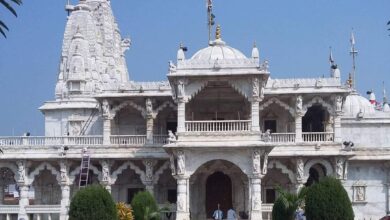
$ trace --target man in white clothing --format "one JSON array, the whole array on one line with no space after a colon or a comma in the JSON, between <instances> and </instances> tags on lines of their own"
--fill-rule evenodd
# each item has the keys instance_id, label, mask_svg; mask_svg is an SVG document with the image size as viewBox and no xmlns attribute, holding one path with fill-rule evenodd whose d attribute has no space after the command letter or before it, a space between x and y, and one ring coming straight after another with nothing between
<instances>
[{"instance_id":1,"label":"man in white clothing","mask_svg":"<svg viewBox=\"0 0 390 220\"><path fill-rule=\"evenodd\" d=\"M237 220L237 215L233 208L230 208L227 212L227 220Z\"/></svg>"},{"instance_id":2,"label":"man in white clothing","mask_svg":"<svg viewBox=\"0 0 390 220\"><path fill-rule=\"evenodd\" d=\"M222 220L223 217L223 213L220 209L220 204L218 204L218 209L214 211L213 215L211 216L216 220Z\"/></svg>"}]
</instances>

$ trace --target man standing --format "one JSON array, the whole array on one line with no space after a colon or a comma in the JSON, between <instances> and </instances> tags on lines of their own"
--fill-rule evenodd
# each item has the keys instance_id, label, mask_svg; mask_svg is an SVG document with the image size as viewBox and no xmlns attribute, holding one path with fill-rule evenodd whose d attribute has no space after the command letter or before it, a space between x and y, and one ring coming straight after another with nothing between
<instances>
[{"instance_id":1,"label":"man standing","mask_svg":"<svg viewBox=\"0 0 390 220\"><path fill-rule=\"evenodd\" d=\"M237 215L233 208L230 208L227 212L227 220L237 220Z\"/></svg>"},{"instance_id":2,"label":"man standing","mask_svg":"<svg viewBox=\"0 0 390 220\"><path fill-rule=\"evenodd\" d=\"M212 217L216 220L222 220L223 216L223 213L220 209L220 204L218 204L218 209L214 211L213 215Z\"/></svg>"}]
</instances>

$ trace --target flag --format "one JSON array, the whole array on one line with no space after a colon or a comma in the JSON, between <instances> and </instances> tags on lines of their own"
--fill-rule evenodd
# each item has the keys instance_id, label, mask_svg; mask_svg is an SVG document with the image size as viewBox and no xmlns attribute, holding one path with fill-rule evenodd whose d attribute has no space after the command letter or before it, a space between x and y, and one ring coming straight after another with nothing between
<instances>
[{"instance_id":1,"label":"flag","mask_svg":"<svg viewBox=\"0 0 390 220\"><path fill-rule=\"evenodd\" d=\"M206 0L207 2L206 6L209 12L211 12L212 8L212 0Z\"/></svg>"},{"instance_id":2,"label":"flag","mask_svg":"<svg viewBox=\"0 0 390 220\"><path fill-rule=\"evenodd\" d=\"M350 38L351 45L355 45L355 38L353 32L351 34L351 40Z\"/></svg>"},{"instance_id":3,"label":"flag","mask_svg":"<svg viewBox=\"0 0 390 220\"><path fill-rule=\"evenodd\" d=\"M332 49L330 46L330 48L329 61L332 65L334 62L332 51Z\"/></svg>"}]
</instances>

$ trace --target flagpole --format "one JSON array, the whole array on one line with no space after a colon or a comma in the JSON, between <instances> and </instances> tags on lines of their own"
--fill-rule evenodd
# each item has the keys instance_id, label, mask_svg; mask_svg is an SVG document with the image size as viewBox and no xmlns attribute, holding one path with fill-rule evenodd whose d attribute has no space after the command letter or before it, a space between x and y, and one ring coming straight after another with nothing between
<instances>
[{"instance_id":1,"label":"flagpole","mask_svg":"<svg viewBox=\"0 0 390 220\"><path fill-rule=\"evenodd\" d=\"M351 36L351 40L350 38L351 44L351 49L350 53L352 56L353 65L352 68L352 81L353 81L351 86L352 86L353 89L355 89L356 81L356 75L355 77L356 71L356 57L358 53L358 52L355 48L355 40L354 35L352 30Z\"/></svg>"},{"instance_id":2,"label":"flagpole","mask_svg":"<svg viewBox=\"0 0 390 220\"><path fill-rule=\"evenodd\" d=\"M212 17L211 19L212 9L212 4L211 0L206 0L207 6L207 18L208 22L207 20L208 28L208 44L210 43L211 39L211 30L212 24L211 26L212 20L211 22Z\"/></svg>"}]
</instances>

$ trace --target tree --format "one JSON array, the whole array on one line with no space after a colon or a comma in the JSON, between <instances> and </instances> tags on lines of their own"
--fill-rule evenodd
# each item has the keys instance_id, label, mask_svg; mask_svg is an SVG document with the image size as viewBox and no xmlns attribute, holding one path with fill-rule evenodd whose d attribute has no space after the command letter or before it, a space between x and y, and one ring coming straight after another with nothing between
<instances>
[{"instance_id":1,"label":"tree","mask_svg":"<svg viewBox=\"0 0 390 220\"><path fill-rule=\"evenodd\" d=\"M16 4L19 5L23 4L22 3L22 0L9 0L10 2L9 2L6 0L0 0L0 5L1 5L7 9L9 11L16 17L17 17L17 14L15 10L11 4L11 2ZM0 21L0 32L5 38L6 36L5 31L7 30L8 32L9 28L6 25L1 19Z\"/></svg>"},{"instance_id":2,"label":"tree","mask_svg":"<svg viewBox=\"0 0 390 220\"><path fill-rule=\"evenodd\" d=\"M295 193L291 193L280 188L277 189L279 196L277 200L275 201L272 212L272 219L275 220L294 220L295 218L295 214L298 208L299 207L303 205L305 199L306 191L307 191L305 187L298 192L298 194Z\"/></svg>"},{"instance_id":3,"label":"tree","mask_svg":"<svg viewBox=\"0 0 390 220\"><path fill-rule=\"evenodd\" d=\"M157 204L153 196L147 191L139 191L134 197L131 203L132 209L133 207L134 218L137 220L160 220L160 216L163 211L168 209L164 208L160 209Z\"/></svg>"},{"instance_id":4,"label":"tree","mask_svg":"<svg viewBox=\"0 0 390 220\"><path fill-rule=\"evenodd\" d=\"M352 205L347 193L339 180L338 180L333 177L323 177L319 182L312 185L308 190L306 195L305 204L306 202L305 211L307 220L354 220L354 215Z\"/></svg>"},{"instance_id":5,"label":"tree","mask_svg":"<svg viewBox=\"0 0 390 220\"><path fill-rule=\"evenodd\" d=\"M93 185L82 189L76 193L71 202L70 207L69 216L69 220L98 220L118 220L118 215L115 202L113 200L109 192L100 185Z\"/></svg>"}]
</instances>

